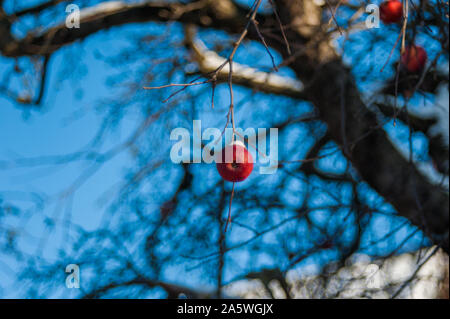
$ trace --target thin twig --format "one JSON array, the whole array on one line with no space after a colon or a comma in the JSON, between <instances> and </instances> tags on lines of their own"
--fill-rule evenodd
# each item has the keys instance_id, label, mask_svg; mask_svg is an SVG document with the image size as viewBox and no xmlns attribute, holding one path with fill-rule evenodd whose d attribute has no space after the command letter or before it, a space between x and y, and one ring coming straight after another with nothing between
<instances>
[{"instance_id":1,"label":"thin twig","mask_svg":"<svg viewBox=\"0 0 450 319\"><path fill-rule=\"evenodd\" d=\"M228 216L227 221L225 227L225 233L227 230L228 226L231 222L231 212L232 202L234 194L235 182L233 182L231 194L230 199L229 205Z\"/></svg>"},{"instance_id":2,"label":"thin twig","mask_svg":"<svg viewBox=\"0 0 450 319\"><path fill-rule=\"evenodd\" d=\"M343 35L343 34L342 30L337 21L336 17L330 4L328 0L326 0L326 2L330 10L332 17L332 18L334 21L340 34Z\"/></svg>"},{"instance_id":3,"label":"thin twig","mask_svg":"<svg viewBox=\"0 0 450 319\"><path fill-rule=\"evenodd\" d=\"M283 39L285 43L287 49L288 55L290 55L292 54L289 42L286 35L280 18L275 5L272 0L269 0L269 2L273 8L274 14L278 23L279 24Z\"/></svg>"}]
</instances>

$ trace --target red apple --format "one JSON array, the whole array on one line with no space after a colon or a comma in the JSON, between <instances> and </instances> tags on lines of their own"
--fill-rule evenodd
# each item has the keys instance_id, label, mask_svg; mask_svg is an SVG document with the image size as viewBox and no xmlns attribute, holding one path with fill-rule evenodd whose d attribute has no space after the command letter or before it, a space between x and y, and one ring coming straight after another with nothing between
<instances>
[{"instance_id":1,"label":"red apple","mask_svg":"<svg viewBox=\"0 0 450 319\"><path fill-rule=\"evenodd\" d=\"M239 141L236 141L231 144L225 147L222 151L221 157L216 160L216 166L219 173L224 180L232 182L240 182L246 179L251 173L253 169L253 158L251 154L247 149L243 143ZM227 164L227 151L229 155L230 153Z\"/></svg>"},{"instance_id":2,"label":"red apple","mask_svg":"<svg viewBox=\"0 0 450 319\"><path fill-rule=\"evenodd\" d=\"M383 2L382 2L380 6L380 18L384 23L388 24L392 23L396 23L400 21L403 15L403 9L402 2L398 0L388 0Z\"/></svg>"},{"instance_id":3,"label":"red apple","mask_svg":"<svg viewBox=\"0 0 450 319\"><path fill-rule=\"evenodd\" d=\"M409 45L405 50L401 57L401 61L402 65L406 68L406 70L412 73L416 73L422 71L426 63L427 59L427 53L423 47L414 45Z\"/></svg>"}]
</instances>

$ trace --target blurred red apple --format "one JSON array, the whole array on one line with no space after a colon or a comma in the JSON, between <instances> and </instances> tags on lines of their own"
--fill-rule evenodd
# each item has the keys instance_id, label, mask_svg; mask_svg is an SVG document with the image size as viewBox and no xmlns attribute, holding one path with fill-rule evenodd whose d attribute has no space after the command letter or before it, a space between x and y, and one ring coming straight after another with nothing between
<instances>
[{"instance_id":1,"label":"blurred red apple","mask_svg":"<svg viewBox=\"0 0 450 319\"><path fill-rule=\"evenodd\" d=\"M251 154L247 149L243 143L239 141L236 141L231 144L225 147L222 151L221 158L216 159L216 166L219 173L224 180L232 182L240 182L246 179L251 173L253 169L253 158ZM229 151L231 162L226 160L226 155Z\"/></svg>"},{"instance_id":2,"label":"blurred red apple","mask_svg":"<svg viewBox=\"0 0 450 319\"><path fill-rule=\"evenodd\" d=\"M401 1L395 0L388 0L381 3L380 8L380 18L383 22L387 24L394 23L401 21L401 19L403 15L403 7Z\"/></svg>"},{"instance_id":3,"label":"blurred red apple","mask_svg":"<svg viewBox=\"0 0 450 319\"><path fill-rule=\"evenodd\" d=\"M406 68L406 70L412 73L416 73L422 71L426 63L427 59L427 53L423 47L414 45L409 45L405 50L401 57L401 61L402 65Z\"/></svg>"}]
</instances>

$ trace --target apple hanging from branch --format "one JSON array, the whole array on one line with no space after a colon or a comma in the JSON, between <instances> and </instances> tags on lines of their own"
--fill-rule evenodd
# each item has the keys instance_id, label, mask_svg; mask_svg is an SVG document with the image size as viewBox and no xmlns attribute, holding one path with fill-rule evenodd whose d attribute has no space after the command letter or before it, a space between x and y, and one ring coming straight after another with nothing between
<instances>
[{"instance_id":1,"label":"apple hanging from branch","mask_svg":"<svg viewBox=\"0 0 450 319\"><path fill-rule=\"evenodd\" d=\"M406 70L411 73L417 73L422 71L427 61L427 54L426 50L422 47L417 45L410 45L405 48L405 50L401 56L401 63Z\"/></svg>"},{"instance_id":2,"label":"apple hanging from branch","mask_svg":"<svg viewBox=\"0 0 450 319\"><path fill-rule=\"evenodd\" d=\"M380 19L386 24L396 23L400 22L403 16L403 6L401 1L397 0L388 0L383 2L382 2L380 6Z\"/></svg>"},{"instance_id":3,"label":"apple hanging from branch","mask_svg":"<svg viewBox=\"0 0 450 319\"><path fill-rule=\"evenodd\" d=\"M253 169L253 158L251 154L246 148L244 143L240 141L233 141L230 145L226 146L216 158L216 167L221 177L225 180L233 183L229 206L228 216L225 228L225 233L231 220L231 206L234 194L235 183L243 181L250 175Z\"/></svg>"},{"instance_id":4,"label":"apple hanging from branch","mask_svg":"<svg viewBox=\"0 0 450 319\"><path fill-rule=\"evenodd\" d=\"M227 146L222 150L221 157L217 159L216 164L217 169L222 178L227 181L234 182L240 182L245 180L251 173L253 169L253 158L251 154L247 149L244 144L240 141L235 141ZM226 153L230 154L230 158L226 158Z\"/></svg>"}]
</instances>

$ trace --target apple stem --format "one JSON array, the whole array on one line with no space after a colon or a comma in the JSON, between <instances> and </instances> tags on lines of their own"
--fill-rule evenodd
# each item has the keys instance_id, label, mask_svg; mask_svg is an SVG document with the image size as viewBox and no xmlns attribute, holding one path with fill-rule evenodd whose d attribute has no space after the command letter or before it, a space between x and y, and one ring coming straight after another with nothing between
<instances>
[{"instance_id":1,"label":"apple stem","mask_svg":"<svg viewBox=\"0 0 450 319\"><path fill-rule=\"evenodd\" d=\"M232 202L234 194L235 182L233 182L231 194L230 198L229 207L228 216L227 221L225 227L225 231L226 233L229 223L231 223L231 210Z\"/></svg>"}]
</instances>

